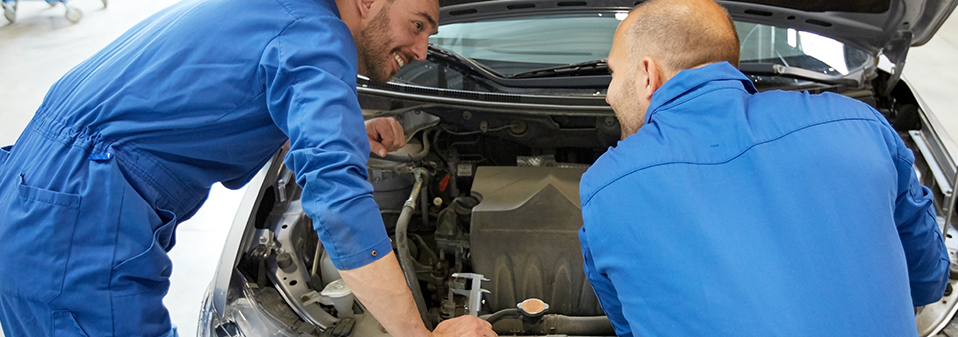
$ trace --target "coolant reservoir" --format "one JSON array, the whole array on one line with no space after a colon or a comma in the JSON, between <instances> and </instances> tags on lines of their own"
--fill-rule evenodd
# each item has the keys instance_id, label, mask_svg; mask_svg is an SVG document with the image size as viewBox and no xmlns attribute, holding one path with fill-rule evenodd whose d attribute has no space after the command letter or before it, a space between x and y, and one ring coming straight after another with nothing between
<instances>
[{"instance_id":1,"label":"coolant reservoir","mask_svg":"<svg viewBox=\"0 0 958 337\"><path fill-rule=\"evenodd\" d=\"M337 317L342 318L353 316L353 307L355 296L346 285L344 280L340 279L330 283L324 288L320 294L321 296L328 297L332 302L338 313Z\"/></svg>"}]
</instances>

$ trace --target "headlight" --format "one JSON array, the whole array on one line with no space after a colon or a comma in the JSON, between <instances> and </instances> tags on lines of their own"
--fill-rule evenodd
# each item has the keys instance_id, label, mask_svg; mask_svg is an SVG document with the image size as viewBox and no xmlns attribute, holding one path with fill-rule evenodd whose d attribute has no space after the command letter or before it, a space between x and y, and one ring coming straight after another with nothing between
<instances>
[{"instance_id":1,"label":"headlight","mask_svg":"<svg viewBox=\"0 0 958 337\"><path fill-rule=\"evenodd\" d=\"M217 312L213 305L212 286L207 290L198 322L197 337L295 337L301 334L289 330L281 323L271 315L262 309L261 305L257 302L253 293L241 275L234 274L229 287L225 310L221 313Z\"/></svg>"}]
</instances>

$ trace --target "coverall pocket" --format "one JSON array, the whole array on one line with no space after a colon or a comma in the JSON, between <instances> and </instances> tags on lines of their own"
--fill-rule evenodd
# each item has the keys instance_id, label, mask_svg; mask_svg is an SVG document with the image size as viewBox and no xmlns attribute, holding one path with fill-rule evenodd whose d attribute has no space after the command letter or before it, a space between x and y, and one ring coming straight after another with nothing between
<instances>
[{"instance_id":1,"label":"coverall pocket","mask_svg":"<svg viewBox=\"0 0 958 337\"><path fill-rule=\"evenodd\" d=\"M75 315L73 312L66 310L53 311L53 323L54 331L53 336L58 337L86 337L88 336L79 325Z\"/></svg>"},{"instance_id":2,"label":"coverall pocket","mask_svg":"<svg viewBox=\"0 0 958 337\"><path fill-rule=\"evenodd\" d=\"M162 222L153 232L150 243L144 244L147 248L138 254L117 264L113 269L114 278L113 283L113 290L119 293L133 294L153 291L159 287L167 288L172 269L172 263L166 252L166 248L173 237L173 232L176 225L176 218L174 213L161 209L156 210Z\"/></svg>"},{"instance_id":3,"label":"coverall pocket","mask_svg":"<svg viewBox=\"0 0 958 337\"><path fill-rule=\"evenodd\" d=\"M0 289L6 293L22 298L46 303L60 294L69 257L73 233L76 226L81 197L76 194L65 193L32 187L25 184L21 175L17 188L18 196L0 202L0 212L5 218L5 222L0 228L0 256L7 256L0 265Z\"/></svg>"}]
</instances>

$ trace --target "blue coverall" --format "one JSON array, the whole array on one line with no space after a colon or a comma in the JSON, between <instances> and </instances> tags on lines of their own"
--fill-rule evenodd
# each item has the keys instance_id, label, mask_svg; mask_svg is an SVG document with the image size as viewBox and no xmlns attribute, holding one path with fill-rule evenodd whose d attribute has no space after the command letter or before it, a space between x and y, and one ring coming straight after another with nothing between
<instances>
[{"instance_id":1,"label":"blue coverall","mask_svg":"<svg viewBox=\"0 0 958 337\"><path fill-rule=\"evenodd\" d=\"M186 0L153 15L68 73L51 88L35 116L12 148L6 146L0 155L0 277L0 319L6 336L163 336L176 334L161 300L168 290L171 264L166 252L173 246L176 224L190 217L204 201L212 184L218 181L231 188L243 186L288 138L291 146L285 161L303 188L302 201L337 269L351 269L365 265L392 250L365 173L369 147L356 93L357 54L352 37L333 0Z\"/></svg>"},{"instance_id":2,"label":"blue coverall","mask_svg":"<svg viewBox=\"0 0 958 337\"><path fill-rule=\"evenodd\" d=\"M586 273L618 336L917 336L913 307L935 302L942 296L948 277L949 261L935 217L930 190L919 185L912 165L915 157L881 115L865 104L839 95L773 91L757 94L750 80L726 62L680 72L653 94L643 127L609 150L582 176L580 192L584 222L580 235Z\"/></svg>"}]
</instances>

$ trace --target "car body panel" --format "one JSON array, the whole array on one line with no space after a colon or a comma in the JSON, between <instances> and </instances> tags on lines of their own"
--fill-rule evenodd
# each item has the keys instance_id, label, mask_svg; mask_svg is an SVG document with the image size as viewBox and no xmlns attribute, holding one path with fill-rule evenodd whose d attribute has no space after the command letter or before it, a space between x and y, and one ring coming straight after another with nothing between
<instances>
[{"instance_id":1,"label":"car body panel","mask_svg":"<svg viewBox=\"0 0 958 337\"><path fill-rule=\"evenodd\" d=\"M881 51L900 32L909 32L912 37L909 46L920 46L930 40L958 4L957 0L899 0L823 1L754 0L750 1L719 1L729 12L734 19L777 26L785 26L830 37L874 53ZM593 0L555 1L499 0L461 1L440 1L440 23L445 24L482 20L505 15L523 15L530 12L541 14L552 12L560 12L582 8L617 10L629 10L637 1L631 0Z\"/></svg>"}]
</instances>

